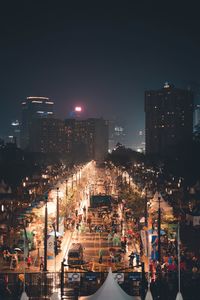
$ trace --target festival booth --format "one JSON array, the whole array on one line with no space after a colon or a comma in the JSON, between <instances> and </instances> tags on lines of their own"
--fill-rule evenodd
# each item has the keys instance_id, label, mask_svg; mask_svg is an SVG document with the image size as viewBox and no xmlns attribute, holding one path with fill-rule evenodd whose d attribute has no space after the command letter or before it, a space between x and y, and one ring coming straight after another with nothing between
<instances>
[{"instance_id":1,"label":"festival booth","mask_svg":"<svg viewBox=\"0 0 200 300\"><path fill-rule=\"evenodd\" d=\"M115 280L112 273L111 268L106 279L102 286L93 294L89 296L83 296L79 297L79 300L98 300L103 299L116 300L141 300L141 297L137 296L130 296L126 293L124 291Z\"/></svg>"}]
</instances>

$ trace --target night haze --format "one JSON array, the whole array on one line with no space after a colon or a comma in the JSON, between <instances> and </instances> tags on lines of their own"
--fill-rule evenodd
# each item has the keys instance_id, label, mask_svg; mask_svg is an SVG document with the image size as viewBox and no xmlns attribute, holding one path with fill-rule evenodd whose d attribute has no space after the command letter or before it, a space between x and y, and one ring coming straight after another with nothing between
<instances>
[{"instance_id":1,"label":"night haze","mask_svg":"<svg viewBox=\"0 0 200 300\"><path fill-rule=\"evenodd\" d=\"M107 119L119 119L126 123L127 129L127 146L136 147L138 142L139 131L144 129L144 90L160 89L166 80L181 88L186 88L193 83L197 88L200 83L199 73L200 67L200 42L199 33L200 23L197 6L195 8L195 1L188 2L184 1L169 2L143 1L139 4L132 1L112 2L78 1L74 3L63 1L41 1L24 1L18 2L10 1L1 5L1 68L0 72L1 90L0 136L8 134L9 125L13 119L20 119L21 110L20 103L28 96L46 96L54 100L56 117L63 119L67 118L76 105L83 107L83 117L103 117Z\"/></svg>"}]
</instances>

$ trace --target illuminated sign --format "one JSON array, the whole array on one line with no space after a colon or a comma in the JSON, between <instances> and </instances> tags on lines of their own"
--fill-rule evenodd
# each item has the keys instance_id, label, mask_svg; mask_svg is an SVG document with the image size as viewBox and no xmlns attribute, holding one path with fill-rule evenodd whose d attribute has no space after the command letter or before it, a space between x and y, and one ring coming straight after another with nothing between
<instances>
[{"instance_id":1,"label":"illuminated sign","mask_svg":"<svg viewBox=\"0 0 200 300\"><path fill-rule=\"evenodd\" d=\"M68 280L72 282L79 282L80 280L80 273L68 273Z\"/></svg>"},{"instance_id":2,"label":"illuminated sign","mask_svg":"<svg viewBox=\"0 0 200 300\"><path fill-rule=\"evenodd\" d=\"M165 82L164 87L165 88L169 88L170 86L168 82Z\"/></svg>"}]
</instances>

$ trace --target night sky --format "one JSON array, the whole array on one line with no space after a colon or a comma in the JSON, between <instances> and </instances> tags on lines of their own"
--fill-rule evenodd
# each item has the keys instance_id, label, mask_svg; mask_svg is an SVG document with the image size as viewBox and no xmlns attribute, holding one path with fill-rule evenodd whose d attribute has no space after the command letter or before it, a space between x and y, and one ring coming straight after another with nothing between
<instances>
[{"instance_id":1,"label":"night sky","mask_svg":"<svg viewBox=\"0 0 200 300\"><path fill-rule=\"evenodd\" d=\"M158 89L167 81L185 89L190 83L197 88L200 83L200 23L198 1L95 1L48 1L44 0L36 1L12 1L1 3L0 12L1 50L0 61L0 97L1 101L0 120L0 136L7 133L11 120L20 118L20 104L26 96L50 96L55 102L56 116L63 119L67 117L75 104L81 104L84 108L84 116L104 117L109 119L116 118L125 122L127 126L127 144L134 147L137 143L138 130L144 129L144 90L149 89Z\"/></svg>"}]
</instances>

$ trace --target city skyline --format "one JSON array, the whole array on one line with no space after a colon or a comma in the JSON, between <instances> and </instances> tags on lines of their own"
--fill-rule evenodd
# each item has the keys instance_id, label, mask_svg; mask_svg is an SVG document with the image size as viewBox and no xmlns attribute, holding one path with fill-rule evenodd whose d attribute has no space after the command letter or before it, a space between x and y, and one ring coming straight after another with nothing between
<instances>
[{"instance_id":1,"label":"city skyline","mask_svg":"<svg viewBox=\"0 0 200 300\"><path fill-rule=\"evenodd\" d=\"M44 96L49 97L55 101L56 117L65 119L75 105L83 105L85 117L103 117L107 119L117 118L127 123L127 145L136 146L140 130L144 129L144 96L145 90L160 89L166 80L180 88L186 88L192 84L192 88L199 88L199 69L200 65L199 52L200 48L199 35L199 20L194 5L188 6L186 2L175 3L171 6L170 1L163 7L161 3L150 3L146 1L141 4L127 2L120 6L110 4L85 3L71 4L61 3L57 5L53 2L49 1L38 4L34 2L26 3L14 3L11 7L6 3L2 5L1 16L2 43L1 56L1 80L2 86L1 103L3 107L0 116L0 134L5 135L11 121L20 117L20 103L26 96Z\"/></svg>"}]
</instances>

